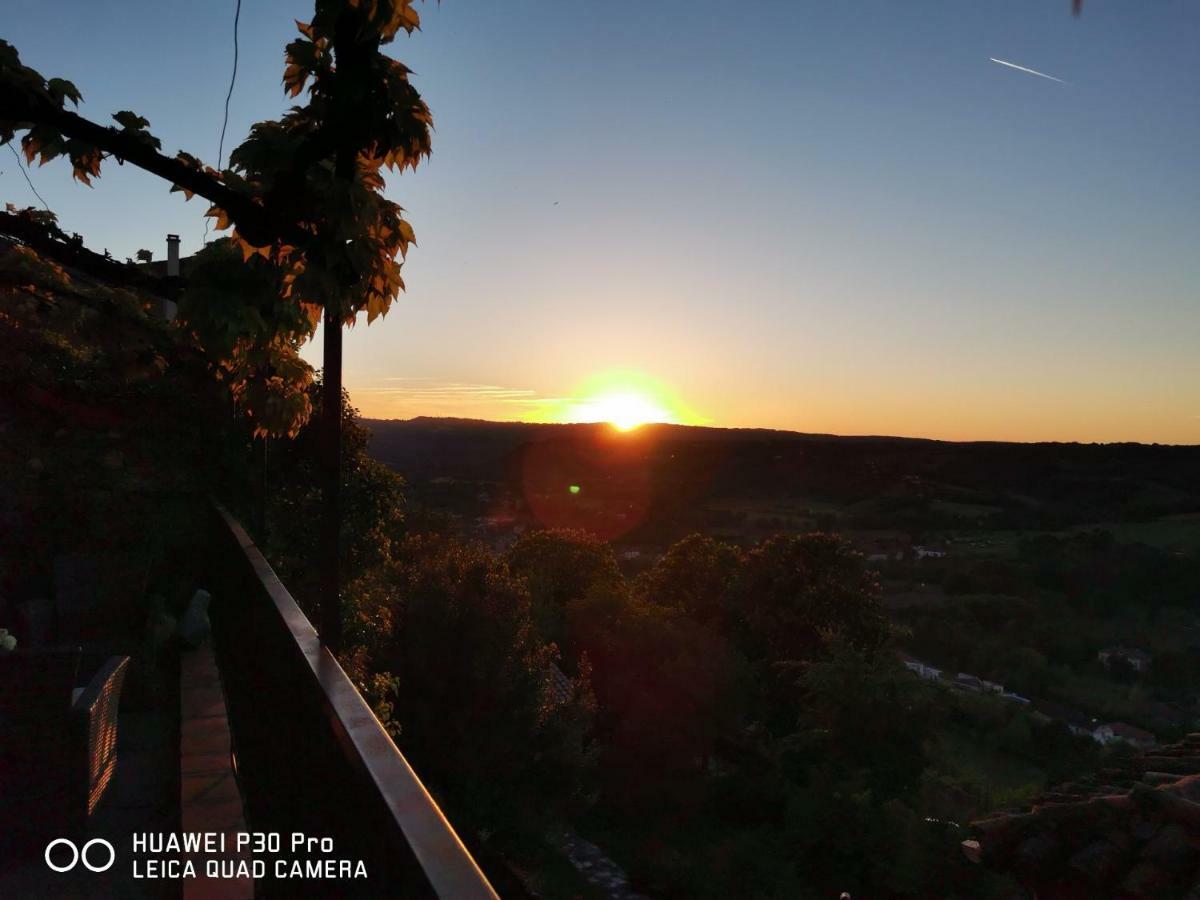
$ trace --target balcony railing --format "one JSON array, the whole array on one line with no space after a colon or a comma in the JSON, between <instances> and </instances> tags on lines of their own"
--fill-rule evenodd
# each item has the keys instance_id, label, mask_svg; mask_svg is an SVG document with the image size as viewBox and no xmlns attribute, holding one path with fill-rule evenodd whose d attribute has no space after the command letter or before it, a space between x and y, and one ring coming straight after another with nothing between
<instances>
[{"instance_id":1,"label":"balcony railing","mask_svg":"<svg viewBox=\"0 0 1200 900\"><path fill-rule=\"evenodd\" d=\"M495 898L495 891L419 779L333 656L321 645L313 627L240 524L220 507L213 511L208 563L214 576L212 616L215 646L228 709L238 776L250 830L282 833L285 843L293 832L333 840L332 858L364 861L368 879L331 881L290 880L258 888L267 896L383 896L464 898Z\"/></svg>"}]
</instances>

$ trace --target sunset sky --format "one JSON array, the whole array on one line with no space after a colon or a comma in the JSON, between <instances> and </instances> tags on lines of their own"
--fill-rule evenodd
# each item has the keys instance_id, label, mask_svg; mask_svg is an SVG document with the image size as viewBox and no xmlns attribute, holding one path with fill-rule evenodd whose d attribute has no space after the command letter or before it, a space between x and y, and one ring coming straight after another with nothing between
<instances>
[{"instance_id":1,"label":"sunset sky","mask_svg":"<svg viewBox=\"0 0 1200 900\"><path fill-rule=\"evenodd\" d=\"M452 415L499 419L609 417L596 398L633 396L647 415L708 424L949 438L1200 443L1200 4L1184 0L1143 3L1089 0L1075 19L1068 0L785 2L728 3L445 0L423 6L424 31L389 48L412 68L435 117L434 156L419 172L392 179L388 193L407 208L419 241L403 271L409 289L384 321L354 329L346 343L346 384L367 416ZM100 121L126 107L146 116L169 153L182 148L214 163L232 57L233 2L127 2L107 4L6 0L3 35L41 73L73 79L84 95L83 114ZM184 254L201 246L204 208L141 171L109 162L94 190L76 184L58 161L31 176L65 228L121 258L145 246L162 258L166 232L182 234ZM239 69L225 153L258 121L282 111L282 48L312 3L243 0ZM9 150L0 150L0 200L35 202ZM1060 82L995 63L994 58L1036 70Z\"/></svg>"}]
</instances>

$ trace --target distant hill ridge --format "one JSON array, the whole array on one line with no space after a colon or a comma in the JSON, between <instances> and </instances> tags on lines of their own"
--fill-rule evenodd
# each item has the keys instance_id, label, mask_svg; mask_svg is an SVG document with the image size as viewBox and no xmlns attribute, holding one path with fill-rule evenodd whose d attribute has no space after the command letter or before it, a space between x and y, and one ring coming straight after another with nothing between
<instances>
[{"instance_id":1,"label":"distant hill ridge","mask_svg":"<svg viewBox=\"0 0 1200 900\"><path fill-rule=\"evenodd\" d=\"M603 422L554 423L514 421L502 421L457 417L418 416L408 419L368 419L364 420L370 427L391 426L504 429L509 430L525 430L533 432L559 432L573 429L613 431L612 426ZM737 428L695 425L683 425L668 423L648 423L631 432L624 432L625 436L653 433L692 434L696 435L733 434L768 435L801 438L834 438L839 436L829 434L807 433L779 429L759 428Z\"/></svg>"},{"instance_id":2,"label":"distant hill ridge","mask_svg":"<svg viewBox=\"0 0 1200 900\"><path fill-rule=\"evenodd\" d=\"M733 429L705 426L649 425L621 434L606 424L544 424L422 417L406 420L365 420L372 431L371 453L416 483L437 478L504 484L518 492L533 468L554 470L556 477L617 484L639 479L651 485L655 508L721 498L815 498L844 504L864 501L904 508L945 501L986 505L1001 510L995 527L1057 527L1084 522L1133 521L1200 512L1200 446L1120 444L961 442L879 436L841 436L758 429Z\"/></svg>"},{"instance_id":3,"label":"distant hill ridge","mask_svg":"<svg viewBox=\"0 0 1200 900\"><path fill-rule=\"evenodd\" d=\"M1137 442L1112 442L1044 441L1028 442L989 440L954 441L934 438L882 435L842 435L756 427L739 427L648 423L631 432L622 433L627 437L643 434L666 435L673 437L716 438L740 438L762 436L794 440L885 441L962 446L1018 446L1085 447L1137 447L1200 450L1200 445L1148 444ZM612 427L604 422L554 423L492 420L460 417L418 416L406 419L363 419L364 423L373 429L410 428L473 428L552 433L575 429L612 431Z\"/></svg>"}]
</instances>

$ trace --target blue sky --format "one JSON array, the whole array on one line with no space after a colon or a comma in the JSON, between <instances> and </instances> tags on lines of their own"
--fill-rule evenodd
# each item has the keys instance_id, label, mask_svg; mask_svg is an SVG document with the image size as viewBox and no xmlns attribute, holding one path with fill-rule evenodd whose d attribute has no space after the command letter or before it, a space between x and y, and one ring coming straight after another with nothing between
<instances>
[{"instance_id":1,"label":"blue sky","mask_svg":"<svg viewBox=\"0 0 1200 900\"><path fill-rule=\"evenodd\" d=\"M1082 17L1071 17L1068 0L683 3L496 2L449 0L423 6L424 30L390 48L412 68L437 121L433 158L421 171L392 180L388 192L408 209L419 239L404 272L410 290L382 323L354 329L347 341L346 381L364 412L382 416L429 414L538 418L603 374L627 372L660 385L696 420L820 431L984 438L1200 442L1200 178L1200 3L1177 0L1149 4L1087 0ZM233 3L71 3L6 1L4 36L42 73L74 79L94 120L126 107L145 115L164 144L214 161L230 64ZM31 174L65 226L120 257L147 246L161 256L166 232L179 232L189 253L204 234L200 202L185 203L151 175L109 162L95 190L73 183L61 164ZM241 58L225 151L255 122L282 110L282 48L312 8L304 3L244 1L240 28ZM24 204L33 198L6 150L0 159L2 199ZM1063 85L989 62L992 56L1068 81Z\"/></svg>"}]
</instances>

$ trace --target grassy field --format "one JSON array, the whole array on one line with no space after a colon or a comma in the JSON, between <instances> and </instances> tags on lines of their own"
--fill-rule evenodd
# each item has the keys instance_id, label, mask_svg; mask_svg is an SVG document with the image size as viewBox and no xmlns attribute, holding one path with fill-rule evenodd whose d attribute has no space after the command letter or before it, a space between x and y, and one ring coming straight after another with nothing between
<instances>
[{"instance_id":1,"label":"grassy field","mask_svg":"<svg viewBox=\"0 0 1200 900\"><path fill-rule=\"evenodd\" d=\"M953 555L957 557L1011 559L1017 557L1019 542L1030 536L1034 532L1022 531L1008 531L996 530L992 531L948 532L947 537L951 544Z\"/></svg>"},{"instance_id":2,"label":"grassy field","mask_svg":"<svg viewBox=\"0 0 1200 900\"><path fill-rule=\"evenodd\" d=\"M954 501L934 500L930 505L932 511L967 519L981 519L987 516L1001 511L1000 507L989 505L967 503Z\"/></svg>"},{"instance_id":3,"label":"grassy field","mask_svg":"<svg viewBox=\"0 0 1200 900\"><path fill-rule=\"evenodd\" d=\"M1112 532L1118 541L1142 543L1169 551L1195 552L1200 550L1200 514L1185 514L1166 517L1147 522L1115 523L1099 523L1075 528L1074 532L1085 532L1095 530L1104 530Z\"/></svg>"},{"instance_id":4,"label":"grassy field","mask_svg":"<svg viewBox=\"0 0 1200 900\"><path fill-rule=\"evenodd\" d=\"M942 788L939 797L925 797L931 807L952 820L965 821L999 808L1005 808L1025 802L1045 787L1047 779L1043 770L1027 761L982 742L968 731L951 728L936 735L929 744L930 770L938 773L957 788L952 789Z\"/></svg>"},{"instance_id":5,"label":"grassy field","mask_svg":"<svg viewBox=\"0 0 1200 900\"><path fill-rule=\"evenodd\" d=\"M935 764L943 771L960 777L966 780L989 784L1000 790L1009 791L1020 789L1032 785L1040 787L1044 784L1045 774L1041 769L1026 761L998 749L984 745L967 732L958 730L949 730L937 735L931 747L931 754Z\"/></svg>"},{"instance_id":6,"label":"grassy field","mask_svg":"<svg viewBox=\"0 0 1200 900\"><path fill-rule=\"evenodd\" d=\"M800 497L790 497L786 499L746 497L715 500L708 504L708 509L729 511L754 516L801 516L828 513L837 514L844 508L835 503Z\"/></svg>"}]
</instances>

